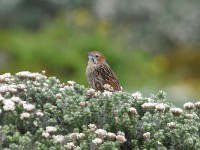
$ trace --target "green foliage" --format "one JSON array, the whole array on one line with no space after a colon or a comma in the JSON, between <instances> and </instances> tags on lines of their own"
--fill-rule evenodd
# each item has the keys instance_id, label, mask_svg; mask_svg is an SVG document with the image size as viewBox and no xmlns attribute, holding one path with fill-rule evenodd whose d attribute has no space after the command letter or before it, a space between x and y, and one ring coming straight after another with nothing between
<instances>
[{"instance_id":1,"label":"green foliage","mask_svg":"<svg viewBox=\"0 0 200 150\"><path fill-rule=\"evenodd\" d=\"M66 85L60 82L56 77L47 77L43 74L26 72L19 72L14 76L8 73L0 76L0 149L7 149L68 149L72 150L85 149L93 149L104 150L108 149L115 150L120 149L124 150L139 149L158 149L162 150L169 149L178 149L183 150L196 149L200 149L200 140L199 136L200 124L199 120L200 110L200 101L194 104L190 102L184 104L185 111L175 107L166 101L166 96L165 92L161 91L157 94L150 97L144 97L138 92L132 94L125 92L115 92L105 91L101 93L93 89L87 88L72 81L68 81Z\"/></svg>"}]
</instances>

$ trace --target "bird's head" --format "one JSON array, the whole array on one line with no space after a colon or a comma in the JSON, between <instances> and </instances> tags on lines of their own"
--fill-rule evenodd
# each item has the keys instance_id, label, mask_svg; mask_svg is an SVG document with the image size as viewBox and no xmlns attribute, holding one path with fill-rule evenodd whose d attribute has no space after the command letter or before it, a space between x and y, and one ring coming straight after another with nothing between
<instances>
[{"instance_id":1,"label":"bird's head","mask_svg":"<svg viewBox=\"0 0 200 150\"><path fill-rule=\"evenodd\" d=\"M101 52L97 51L90 51L92 52L88 52L88 56L89 60L90 63L97 64L106 63L105 57Z\"/></svg>"}]
</instances>

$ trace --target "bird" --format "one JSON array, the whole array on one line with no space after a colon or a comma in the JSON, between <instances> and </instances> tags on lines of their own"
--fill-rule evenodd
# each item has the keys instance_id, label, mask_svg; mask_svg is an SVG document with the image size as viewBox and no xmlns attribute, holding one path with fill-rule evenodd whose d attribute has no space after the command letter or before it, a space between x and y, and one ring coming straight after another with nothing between
<instances>
[{"instance_id":1,"label":"bird","mask_svg":"<svg viewBox=\"0 0 200 150\"><path fill-rule=\"evenodd\" d=\"M88 64L86 70L86 74L88 82L92 88L98 91L102 91L106 90L106 89L105 85L109 85L112 89L112 91L121 91L122 89L118 80L116 76L112 70L111 68L106 61L104 54L98 51L94 50L95 51L88 52Z\"/></svg>"}]
</instances>

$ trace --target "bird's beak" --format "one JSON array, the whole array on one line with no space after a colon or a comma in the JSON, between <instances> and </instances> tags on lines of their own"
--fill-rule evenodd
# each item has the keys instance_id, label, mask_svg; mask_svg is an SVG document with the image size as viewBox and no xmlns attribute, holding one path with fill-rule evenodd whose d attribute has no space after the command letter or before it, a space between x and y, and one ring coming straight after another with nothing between
<instances>
[{"instance_id":1,"label":"bird's beak","mask_svg":"<svg viewBox=\"0 0 200 150\"><path fill-rule=\"evenodd\" d=\"M94 56L91 52L87 52L89 58L93 58Z\"/></svg>"},{"instance_id":2,"label":"bird's beak","mask_svg":"<svg viewBox=\"0 0 200 150\"><path fill-rule=\"evenodd\" d=\"M88 55L88 59L94 62L94 57L92 53L91 52L87 52Z\"/></svg>"},{"instance_id":3,"label":"bird's beak","mask_svg":"<svg viewBox=\"0 0 200 150\"><path fill-rule=\"evenodd\" d=\"M93 56L91 52L87 52L88 56L92 56L91 57Z\"/></svg>"}]
</instances>

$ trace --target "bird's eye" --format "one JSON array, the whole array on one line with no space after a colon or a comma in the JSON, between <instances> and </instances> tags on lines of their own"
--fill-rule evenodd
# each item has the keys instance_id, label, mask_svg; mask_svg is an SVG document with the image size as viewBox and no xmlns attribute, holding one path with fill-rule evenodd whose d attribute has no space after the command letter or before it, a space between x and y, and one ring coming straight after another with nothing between
<instances>
[{"instance_id":1,"label":"bird's eye","mask_svg":"<svg viewBox=\"0 0 200 150\"><path fill-rule=\"evenodd\" d=\"M101 56L98 54L96 54L95 57L98 58Z\"/></svg>"}]
</instances>

